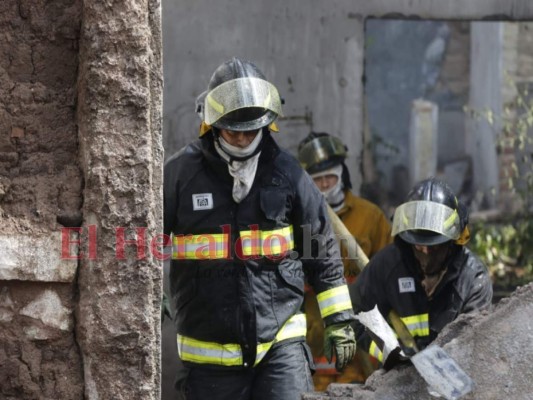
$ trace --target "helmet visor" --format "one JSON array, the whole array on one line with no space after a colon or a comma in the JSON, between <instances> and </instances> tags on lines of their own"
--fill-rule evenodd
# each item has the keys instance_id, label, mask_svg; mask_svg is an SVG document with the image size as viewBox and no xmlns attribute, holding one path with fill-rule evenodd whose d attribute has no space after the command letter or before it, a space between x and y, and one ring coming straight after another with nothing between
<instances>
[{"instance_id":1,"label":"helmet visor","mask_svg":"<svg viewBox=\"0 0 533 400\"><path fill-rule=\"evenodd\" d=\"M251 108L257 108L264 109L264 113L272 112L278 115L282 115L280 96L276 88L270 83L262 79L253 77L244 77L235 79L225 82L211 90L207 95L205 99L204 116L204 121L209 125L213 125L220 119L228 114L240 109Z\"/></svg>"},{"instance_id":2,"label":"helmet visor","mask_svg":"<svg viewBox=\"0 0 533 400\"><path fill-rule=\"evenodd\" d=\"M452 240L457 240L460 236L460 219L457 211L445 205L429 201L411 201L398 206L394 214L392 230L392 237L400 233L407 231L420 230L433 232L444 236Z\"/></svg>"},{"instance_id":3,"label":"helmet visor","mask_svg":"<svg viewBox=\"0 0 533 400\"><path fill-rule=\"evenodd\" d=\"M343 143L338 138L330 136L321 136L323 137L318 137L305 144L299 151L298 156L300 162L303 168L307 170L311 169L313 166L328 160L334 157L340 158L346 157L346 149Z\"/></svg>"}]
</instances>

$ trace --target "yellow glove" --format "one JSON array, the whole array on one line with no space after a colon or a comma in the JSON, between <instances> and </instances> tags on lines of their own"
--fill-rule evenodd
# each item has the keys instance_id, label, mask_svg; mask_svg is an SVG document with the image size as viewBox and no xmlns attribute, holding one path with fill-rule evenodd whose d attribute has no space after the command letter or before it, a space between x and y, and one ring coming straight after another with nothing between
<instances>
[{"instance_id":1,"label":"yellow glove","mask_svg":"<svg viewBox=\"0 0 533 400\"><path fill-rule=\"evenodd\" d=\"M335 368L340 372L353 358L356 351L356 345L355 334L350 324L348 323L341 323L328 326L325 330L324 343L324 352L328 362L331 362L334 350L335 351L336 359Z\"/></svg>"}]
</instances>

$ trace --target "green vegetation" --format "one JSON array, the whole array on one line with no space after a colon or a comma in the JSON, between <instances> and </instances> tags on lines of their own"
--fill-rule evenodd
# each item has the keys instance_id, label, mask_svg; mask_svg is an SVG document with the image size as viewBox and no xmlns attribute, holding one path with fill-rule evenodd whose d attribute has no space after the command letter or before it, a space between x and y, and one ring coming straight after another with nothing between
<instances>
[{"instance_id":1,"label":"green vegetation","mask_svg":"<svg viewBox=\"0 0 533 400\"><path fill-rule=\"evenodd\" d=\"M486 264L489 268L493 279L495 291L501 297L513 291L516 287L533 281L533 126L533 101L528 84L518 85L509 78L508 83L516 94L513 101L504 105L503 115L497 115L490 110L477 111L466 108L465 111L475 118L483 119L491 125L497 135L496 147L500 156L512 161L501 171L507 182L505 190L514 196L514 200L520 203L520 211L513 215L506 215L496 222L478 222L472 225L473 235L469 246Z\"/></svg>"},{"instance_id":2,"label":"green vegetation","mask_svg":"<svg viewBox=\"0 0 533 400\"><path fill-rule=\"evenodd\" d=\"M471 225L472 237L468 247L482 259L490 270L493 281L495 291L498 297L506 296L517 287L533 281L533 216L515 216L510 220L493 223L478 222Z\"/></svg>"}]
</instances>

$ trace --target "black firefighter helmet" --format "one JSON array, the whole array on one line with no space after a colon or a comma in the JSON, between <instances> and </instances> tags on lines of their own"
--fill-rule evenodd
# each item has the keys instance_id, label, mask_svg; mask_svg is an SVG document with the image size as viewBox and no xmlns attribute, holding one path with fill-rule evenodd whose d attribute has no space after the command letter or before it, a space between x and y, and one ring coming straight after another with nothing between
<instances>
[{"instance_id":1,"label":"black firefighter helmet","mask_svg":"<svg viewBox=\"0 0 533 400\"><path fill-rule=\"evenodd\" d=\"M451 241L461 245L468 241L469 235L467 226L468 222L468 212L466 208L457 198L450 187L446 183L435 178L430 178L417 183L407 195L407 200L395 209L392 231L393 236L399 235L401 239L411 244L431 246Z\"/></svg>"},{"instance_id":2,"label":"black firefighter helmet","mask_svg":"<svg viewBox=\"0 0 533 400\"><path fill-rule=\"evenodd\" d=\"M253 63L236 58L222 64L216 69L211 78L207 90L199 96L196 102L197 111L201 118L208 126L235 131L247 131L259 129L272 123L277 117L282 115L281 100L276 87L266 80L265 76Z\"/></svg>"},{"instance_id":3,"label":"black firefighter helmet","mask_svg":"<svg viewBox=\"0 0 533 400\"><path fill-rule=\"evenodd\" d=\"M348 170L344 162L347 156L347 148L341 140L324 132L312 132L300 142L298 148L298 159L303 168L311 175L324 171L339 165L343 167L342 177L343 189L349 189L352 187Z\"/></svg>"}]
</instances>

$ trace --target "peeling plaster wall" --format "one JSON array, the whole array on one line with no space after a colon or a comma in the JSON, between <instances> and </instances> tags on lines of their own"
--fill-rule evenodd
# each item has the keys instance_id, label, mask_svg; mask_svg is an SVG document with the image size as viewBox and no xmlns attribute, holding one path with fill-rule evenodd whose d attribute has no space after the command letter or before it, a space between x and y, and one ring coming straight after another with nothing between
<instances>
[{"instance_id":1,"label":"peeling plaster wall","mask_svg":"<svg viewBox=\"0 0 533 400\"><path fill-rule=\"evenodd\" d=\"M18 399L60 399L77 400L83 398L83 370L80 353L73 331L74 322L73 311L75 304L75 297L72 285L23 281L0 281L0 398L13 400Z\"/></svg>"},{"instance_id":2,"label":"peeling plaster wall","mask_svg":"<svg viewBox=\"0 0 533 400\"><path fill-rule=\"evenodd\" d=\"M76 303L76 278L77 261L61 259L61 226L80 225L83 180L79 164L77 130L75 116L81 0L31 1L3 0L0 6L0 399L80 399L83 395L83 368L74 330L74 310Z\"/></svg>"},{"instance_id":3,"label":"peeling plaster wall","mask_svg":"<svg viewBox=\"0 0 533 400\"><path fill-rule=\"evenodd\" d=\"M0 198L2 226L1 232L32 234L57 230L58 224L67 225L78 224L81 220L81 195L82 179L78 164L78 148L75 119L78 42L81 19L81 0L68 0L49 2L43 0L33 1L4 0L0 5L0 173Z\"/></svg>"},{"instance_id":4,"label":"peeling plaster wall","mask_svg":"<svg viewBox=\"0 0 533 400\"><path fill-rule=\"evenodd\" d=\"M160 326L161 264L150 255L150 240L161 233L162 199L161 95L162 91L160 15L160 3L155 0L138 1L62 0L5 0L0 3L0 399L158 399L160 390ZM124 227L127 241L138 227L146 239L145 257L139 258L135 244L126 243L125 259L117 259L115 231ZM81 234L71 231L68 236L61 236L64 227L79 229Z\"/></svg>"}]
</instances>

